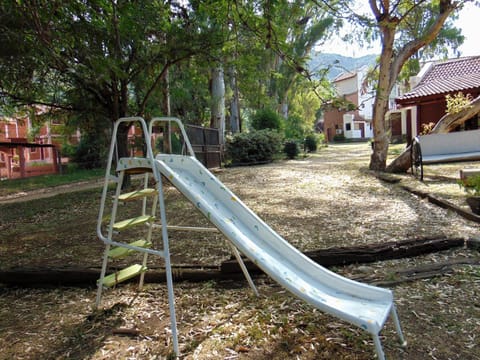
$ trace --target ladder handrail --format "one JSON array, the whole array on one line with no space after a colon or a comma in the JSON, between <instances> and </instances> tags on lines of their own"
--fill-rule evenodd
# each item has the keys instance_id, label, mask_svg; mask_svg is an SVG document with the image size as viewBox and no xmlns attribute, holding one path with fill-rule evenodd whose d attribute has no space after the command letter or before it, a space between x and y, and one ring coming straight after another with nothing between
<instances>
[{"instance_id":1,"label":"ladder handrail","mask_svg":"<svg viewBox=\"0 0 480 360\"><path fill-rule=\"evenodd\" d=\"M179 128L182 134L183 139L187 147L188 153L189 151L190 156L195 157L195 153L187 135L184 127L183 124L178 118L174 117L153 117L149 124L149 131L150 137L153 133L153 124L157 122L175 122Z\"/></svg>"},{"instance_id":2,"label":"ladder handrail","mask_svg":"<svg viewBox=\"0 0 480 360\"><path fill-rule=\"evenodd\" d=\"M145 135L145 138L147 150L147 154L153 162L154 158L150 142L150 136L146 136L147 133L149 135L145 120L141 117L124 117L117 120L114 124L112 135L112 140L110 146L107 162L104 185L101 198L99 213L97 221L97 235L104 243L108 243L112 244L111 240L108 239L108 236L105 236L102 231L102 222L104 214L109 182L111 178L111 170L113 161L113 157L117 141L116 140L119 125L124 122L140 122L142 126L142 129ZM156 175L154 170L154 176L159 176L158 171ZM158 177L155 179L158 180Z\"/></svg>"}]
</instances>

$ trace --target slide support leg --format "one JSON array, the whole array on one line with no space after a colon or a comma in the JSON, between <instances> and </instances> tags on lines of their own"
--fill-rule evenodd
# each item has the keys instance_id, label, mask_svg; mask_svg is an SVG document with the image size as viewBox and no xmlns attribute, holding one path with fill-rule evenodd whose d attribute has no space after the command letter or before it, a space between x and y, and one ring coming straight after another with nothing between
<instances>
[{"instance_id":1,"label":"slide support leg","mask_svg":"<svg viewBox=\"0 0 480 360\"><path fill-rule=\"evenodd\" d=\"M239 264L244 275L252 290L257 298L259 295L258 291L256 288L244 263L238 250L233 244L229 243L232 249L234 255L236 259Z\"/></svg>"},{"instance_id":2,"label":"slide support leg","mask_svg":"<svg viewBox=\"0 0 480 360\"><path fill-rule=\"evenodd\" d=\"M393 303L392 307L391 312L394 322L402 347L406 347L407 343L405 339L403 334L398 316L395 305Z\"/></svg>"},{"instance_id":3,"label":"slide support leg","mask_svg":"<svg viewBox=\"0 0 480 360\"><path fill-rule=\"evenodd\" d=\"M378 359L381 360L385 360L385 357L382 346L379 336L379 334L374 334L373 337L374 342Z\"/></svg>"}]
</instances>

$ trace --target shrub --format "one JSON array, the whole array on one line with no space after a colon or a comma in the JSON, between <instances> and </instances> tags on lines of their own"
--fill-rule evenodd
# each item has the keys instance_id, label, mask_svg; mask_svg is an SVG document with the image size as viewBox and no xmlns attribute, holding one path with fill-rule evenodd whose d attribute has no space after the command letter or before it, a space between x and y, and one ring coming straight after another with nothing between
<instances>
[{"instance_id":1,"label":"shrub","mask_svg":"<svg viewBox=\"0 0 480 360\"><path fill-rule=\"evenodd\" d=\"M476 175L467 178L464 180L460 180L459 179L458 184L468 195L473 196L480 196L480 175Z\"/></svg>"},{"instance_id":2,"label":"shrub","mask_svg":"<svg viewBox=\"0 0 480 360\"><path fill-rule=\"evenodd\" d=\"M91 134L87 134L82 137L80 142L76 148L74 153L72 157L72 161L77 165L79 169L93 169L105 166L102 160L102 157L105 151L105 148L99 139L99 137Z\"/></svg>"},{"instance_id":3,"label":"shrub","mask_svg":"<svg viewBox=\"0 0 480 360\"><path fill-rule=\"evenodd\" d=\"M286 142L284 146L284 152L287 156L289 159L293 159L298 156L299 152L299 147L296 141L292 140L290 140Z\"/></svg>"},{"instance_id":4,"label":"shrub","mask_svg":"<svg viewBox=\"0 0 480 360\"><path fill-rule=\"evenodd\" d=\"M317 151L319 139L318 135L314 134L311 134L307 135L304 142L305 148L307 152L313 152Z\"/></svg>"},{"instance_id":5,"label":"shrub","mask_svg":"<svg viewBox=\"0 0 480 360\"><path fill-rule=\"evenodd\" d=\"M174 133L172 133L170 138L171 146L169 153L174 154L181 154L183 149L183 145L178 134ZM163 135L158 137L155 141L155 150L161 153L165 153L167 151L163 148L165 147Z\"/></svg>"},{"instance_id":6,"label":"shrub","mask_svg":"<svg viewBox=\"0 0 480 360\"><path fill-rule=\"evenodd\" d=\"M290 139L299 140L303 140L305 136L304 122L300 116L296 115L290 115L285 123L285 134L286 138Z\"/></svg>"},{"instance_id":7,"label":"shrub","mask_svg":"<svg viewBox=\"0 0 480 360\"><path fill-rule=\"evenodd\" d=\"M251 117L251 127L255 130L271 129L272 130L282 130L283 126L283 118L274 111L270 109L263 109L258 111Z\"/></svg>"},{"instance_id":8,"label":"shrub","mask_svg":"<svg viewBox=\"0 0 480 360\"><path fill-rule=\"evenodd\" d=\"M245 164L263 162L268 162L273 160L274 155L278 154L281 150L282 138L278 131L264 129L247 133L238 133L227 140L226 147L226 157L234 164Z\"/></svg>"}]
</instances>

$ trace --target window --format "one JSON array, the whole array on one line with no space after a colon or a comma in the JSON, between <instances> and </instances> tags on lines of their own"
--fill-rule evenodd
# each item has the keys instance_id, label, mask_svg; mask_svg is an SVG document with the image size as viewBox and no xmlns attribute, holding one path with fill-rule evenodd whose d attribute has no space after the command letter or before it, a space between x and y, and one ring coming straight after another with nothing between
<instances>
[{"instance_id":1,"label":"window","mask_svg":"<svg viewBox=\"0 0 480 360\"><path fill-rule=\"evenodd\" d=\"M346 131L350 131L351 129L351 123L347 123L345 124L346 128Z\"/></svg>"}]
</instances>

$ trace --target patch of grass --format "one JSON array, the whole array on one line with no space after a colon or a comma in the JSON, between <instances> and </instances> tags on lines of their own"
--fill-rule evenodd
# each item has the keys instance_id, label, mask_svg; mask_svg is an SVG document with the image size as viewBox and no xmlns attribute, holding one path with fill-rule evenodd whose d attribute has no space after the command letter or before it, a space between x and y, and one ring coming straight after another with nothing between
<instances>
[{"instance_id":1,"label":"patch of grass","mask_svg":"<svg viewBox=\"0 0 480 360\"><path fill-rule=\"evenodd\" d=\"M406 144L402 143L398 144L390 144L388 150L388 155L394 157L398 156L399 155L405 150Z\"/></svg>"},{"instance_id":2,"label":"patch of grass","mask_svg":"<svg viewBox=\"0 0 480 360\"><path fill-rule=\"evenodd\" d=\"M58 221L73 220L77 219L79 211L96 214L98 210L98 201L100 194L99 189L89 189L73 195L70 193L59 194L53 197L34 200L25 202L0 205L2 216L2 220L6 222L10 221L14 221L18 223L24 221L33 225L37 225L40 221L46 224L46 222L53 225L58 225ZM39 221L35 220L39 217Z\"/></svg>"},{"instance_id":3,"label":"patch of grass","mask_svg":"<svg viewBox=\"0 0 480 360\"><path fill-rule=\"evenodd\" d=\"M104 177L105 173L105 169L98 169L86 170L70 168L63 174L51 174L19 179L12 179L0 181L0 196L26 191L67 184L75 182L98 179Z\"/></svg>"}]
</instances>

